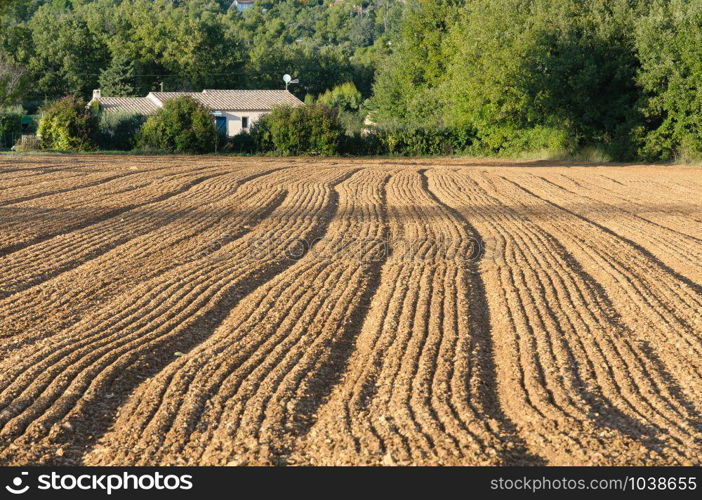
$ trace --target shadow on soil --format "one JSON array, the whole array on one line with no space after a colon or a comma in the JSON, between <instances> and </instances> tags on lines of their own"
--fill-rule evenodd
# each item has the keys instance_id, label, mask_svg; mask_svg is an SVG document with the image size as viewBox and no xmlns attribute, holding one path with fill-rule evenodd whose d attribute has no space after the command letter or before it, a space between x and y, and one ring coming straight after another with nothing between
<instances>
[{"instance_id":1,"label":"shadow on soil","mask_svg":"<svg viewBox=\"0 0 702 500\"><path fill-rule=\"evenodd\" d=\"M482 393L479 398L486 403L490 418L495 419L511 438L515 446L510 450L508 455L502 455L505 465L546 465L545 460L529 451L525 442L519 437L516 426L504 412L500 405L496 382L498 377L495 362L495 353L490 328L491 321L484 283L479 270L480 258L468 259L468 268L465 276L470 292L468 299L469 307L469 326L472 338L482 355L476 357L480 365L480 373L484 374L486 383L480 385ZM454 216L464 227L469 235L477 241L480 248L485 248L482 236L465 218L459 211L443 202L430 189L426 175L425 170L420 170L422 186L433 200Z\"/></svg>"},{"instance_id":2,"label":"shadow on soil","mask_svg":"<svg viewBox=\"0 0 702 500\"><path fill-rule=\"evenodd\" d=\"M299 438L307 434L316 420L317 412L327 399L333 389L340 381L342 376L345 372L351 355L355 349L356 338L361 330L373 298L380 285L381 273L382 268L387 259L388 255L381 251L376 258L367 258L368 266L365 273L368 277L358 304L349 314L350 320L339 335L337 341L331 346L328 360L320 369L307 386L306 395L297 402L295 409L294 437ZM389 174L383 181L381 195L382 218L384 226L383 240L387 240L387 216L385 196L385 187L389 179ZM287 465L287 456L292 450L279 450L279 465Z\"/></svg>"},{"instance_id":3,"label":"shadow on soil","mask_svg":"<svg viewBox=\"0 0 702 500\"><path fill-rule=\"evenodd\" d=\"M247 289L243 291L239 288L229 290L213 308L188 327L177 339L153 347L148 354L137 359L129 368L114 379L109 388L102 391L91 403L88 409L77 418L71 420L72 431L58 435L53 439L54 443L63 445L64 453L62 457L43 458L37 465L80 465L83 457L108 429L112 424L119 408L123 405L136 387L146 379L157 374L172 361L174 352L186 353L209 338L241 299L292 265L296 260L284 258L247 280ZM325 234L338 206L338 193L331 188L330 202L320 214L320 223L309 236L310 239L320 238ZM359 169L354 169L335 181L331 187L351 177ZM260 214L260 220L268 218L278 205L277 203L271 206L268 212Z\"/></svg>"}]
</instances>

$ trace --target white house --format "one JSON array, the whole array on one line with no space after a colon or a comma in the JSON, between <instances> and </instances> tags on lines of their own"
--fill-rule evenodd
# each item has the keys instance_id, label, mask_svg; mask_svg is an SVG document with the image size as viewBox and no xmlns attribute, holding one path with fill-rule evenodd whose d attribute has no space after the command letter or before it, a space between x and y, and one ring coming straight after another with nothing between
<instances>
[{"instance_id":1,"label":"white house","mask_svg":"<svg viewBox=\"0 0 702 500\"><path fill-rule=\"evenodd\" d=\"M275 106L282 105L298 106L304 104L299 99L286 90L204 90L200 92L151 92L145 97L103 97L98 89L93 91L93 97L89 104L97 103L102 111L108 113L124 113L148 115L153 113L163 106L165 102L176 97L189 96L201 103L211 111L218 129L230 137L249 129L263 115L270 112Z\"/></svg>"},{"instance_id":2,"label":"white house","mask_svg":"<svg viewBox=\"0 0 702 500\"><path fill-rule=\"evenodd\" d=\"M233 0L232 5L231 3L230 8L234 7L235 8L240 12L242 12L254 6L254 0Z\"/></svg>"}]
</instances>

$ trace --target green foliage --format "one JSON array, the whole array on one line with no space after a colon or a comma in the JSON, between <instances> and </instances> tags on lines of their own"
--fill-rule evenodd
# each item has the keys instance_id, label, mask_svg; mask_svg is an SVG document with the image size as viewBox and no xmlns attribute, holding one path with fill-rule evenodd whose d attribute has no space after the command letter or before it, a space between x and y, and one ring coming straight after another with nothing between
<instances>
[{"instance_id":1,"label":"green foliage","mask_svg":"<svg viewBox=\"0 0 702 500\"><path fill-rule=\"evenodd\" d=\"M634 27L642 9L634 0L472 0L464 8L451 1L424 1L409 13L397 48L377 76L371 107L374 119L382 126L441 127L447 125L474 129L477 140L472 149L491 154L510 154L553 147L576 150L591 144L601 145L617 158L631 156L635 149L634 132L641 122L641 113L637 107L640 97L636 76L639 65L635 49Z\"/></svg>"},{"instance_id":2,"label":"green foliage","mask_svg":"<svg viewBox=\"0 0 702 500\"><path fill-rule=\"evenodd\" d=\"M442 108L441 97L437 91L437 86L443 79L447 69L446 62L451 53L447 51L448 36L461 10L461 2L450 0L435 0L419 2L410 1L406 10L398 40L393 41L394 51L378 65L379 69L373 87L373 95L370 107L375 121L397 127L433 127L442 123Z\"/></svg>"},{"instance_id":3,"label":"green foliage","mask_svg":"<svg viewBox=\"0 0 702 500\"><path fill-rule=\"evenodd\" d=\"M4 53L0 51L0 106L11 104L16 102L22 93L27 80L24 68L13 63Z\"/></svg>"},{"instance_id":4,"label":"green foliage","mask_svg":"<svg viewBox=\"0 0 702 500\"><path fill-rule=\"evenodd\" d=\"M325 92L318 97L318 102L327 106L334 107L342 111L358 111L362 103L362 97L360 93L352 82L348 82L337 86Z\"/></svg>"},{"instance_id":5,"label":"green foliage","mask_svg":"<svg viewBox=\"0 0 702 500\"><path fill-rule=\"evenodd\" d=\"M339 153L343 155L356 156L369 156L384 155L388 154L387 145L381 139L378 133L371 133L367 132L358 132L348 133L342 137L339 146Z\"/></svg>"},{"instance_id":6,"label":"green foliage","mask_svg":"<svg viewBox=\"0 0 702 500\"><path fill-rule=\"evenodd\" d=\"M117 8L107 9L95 20L96 29L101 31L117 22L120 27L106 40L114 59L121 57L134 62L142 75L138 80L139 94L154 89L163 81L166 90L200 90L204 88L239 88L244 80L242 76L243 53L240 41L231 31L227 16L220 5L212 0L190 0L186 2L174 2L170 0L132 0L119 2Z\"/></svg>"},{"instance_id":7,"label":"green foliage","mask_svg":"<svg viewBox=\"0 0 702 500\"><path fill-rule=\"evenodd\" d=\"M126 53L120 52L113 57L109 66L105 69L101 71L98 84L102 92L105 96L116 97L128 97L137 95L138 89L136 74L136 67L134 62Z\"/></svg>"},{"instance_id":8,"label":"green foliage","mask_svg":"<svg viewBox=\"0 0 702 500\"><path fill-rule=\"evenodd\" d=\"M97 34L90 29L86 20L77 12L72 9L69 2L56 1L44 4L39 8L26 25L28 38L25 42L28 47L21 55L23 60L18 61L26 66L32 81L30 95L40 98L44 96L55 97L66 94L87 96L92 89L96 88L97 76L101 68L107 65L108 57L108 50Z\"/></svg>"},{"instance_id":9,"label":"green foliage","mask_svg":"<svg viewBox=\"0 0 702 500\"><path fill-rule=\"evenodd\" d=\"M95 149L95 140L97 129L97 119L93 112L86 107L86 102L82 99L71 95L51 103L41 110L41 116L37 132L40 137L44 149L63 151L89 151Z\"/></svg>"},{"instance_id":10,"label":"green foliage","mask_svg":"<svg viewBox=\"0 0 702 500\"><path fill-rule=\"evenodd\" d=\"M376 61L387 49L390 35L397 27L403 4L396 0L371 0L367 2L309 2L290 0L261 3L241 14L230 7L231 2L219 0L74 0L28 1L10 11L6 20L0 21L0 43L15 64L26 68L33 84L24 97L30 101L76 93L87 97L92 89L100 85L104 95L142 94L158 88L162 82L166 90L201 90L205 88L281 88L281 74L288 72L301 79L291 90L300 96L310 93L315 96L339 84L352 81L365 97L369 95Z\"/></svg>"},{"instance_id":11,"label":"green foliage","mask_svg":"<svg viewBox=\"0 0 702 500\"><path fill-rule=\"evenodd\" d=\"M363 99L361 94L352 82L348 82L337 86L321 94L317 100L318 103L331 107L337 110L342 125L347 134L356 134L362 131L364 124L365 111L361 109L363 103Z\"/></svg>"},{"instance_id":12,"label":"green foliage","mask_svg":"<svg viewBox=\"0 0 702 500\"><path fill-rule=\"evenodd\" d=\"M260 144L266 144L269 138L272 150L279 154L286 155L311 154L318 155L331 155L337 153L344 131L336 110L321 104L294 107L286 106L277 107L253 128Z\"/></svg>"},{"instance_id":13,"label":"green foliage","mask_svg":"<svg viewBox=\"0 0 702 500\"><path fill-rule=\"evenodd\" d=\"M146 120L146 117L142 115L125 113L110 113L102 112L99 117L98 130L99 128L98 142L101 149L110 150L122 150L127 151L136 148L138 135L142 126Z\"/></svg>"},{"instance_id":14,"label":"green foliage","mask_svg":"<svg viewBox=\"0 0 702 500\"><path fill-rule=\"evenodd\" d=\"M19 102L32 111L40 102L67 94L88 96L93 88L101 87L105 96L142 95L163 83L166 90L198 90L205 88L281 88L284 72L301 81L289 88L294 94L338 110L335 120L347 133L338 138L321 110L310 115L310 126L301 122L301 110L264 120L249 133L238 137L227 145L231 151L327 154L331 151L406 154L440 154L447 151L499 155L532 155L660 160L702 157L702 3L698 0L420 0L316 1L296 0L262 1L241 14L226 0L25 0L5 9L0 24L0 105ZM375 134L364 133L367 115L378 126ZM310 131L296 138L295 130Z\"/></svg>"},{"instance_id":15,"label":"green foliage","mask_svg":"<svg viewBox=\"0 0 702 500\"><path fill-rule=\"evenodd\" d=\"M215 127L214 120L208 109L190 97L179 97L168 101L153 115L148 118L142 127L138 139L138 144L141 149L159 151L183 153L203 153L215 151L220 139Z\"/></svg>"},{"instance_id":16,"label":"green foliage","mask_svg":"<svg viewBox=\"0 0 702 500\"><path fill-rule=\"evenodd\" d=\"M643 109L647 124L639 130L642 142L639 154L646 159L682 159L702 157L702 59L702 3L694 0L679 0L665 1L657 0L653 5L650 12L639 24L637 32L637 47L641 65L638 82L644 90Z\"/></svg>"},{"instance_id":17,"label":"green foliage","mask_svg":"<svg viewBox=\"0 0 702 500\"><path fill-rule=\"evenodd\" d=\"M284 0L276 2L264 2L240 14L233 14L232 30L245 46L247 57L244 70L248 76L246 84L251 88L277 88L280 84L282 74L287 73L300 78L300 83L291 87L291 91L302 98L306 93L317 95L342 83L352 81L365 97L369 95L377 55L384 52L387 42L387 35L398 22L403 5L400 1L371 0L362 4L355 2L304 2L297 0Z\"/></svg>"},{"instance_id":18,"label":"green foliage","mask_svg":"<svg viewBox=\"0 0 702 500\"><path fill-rule=\"evenodd\" d=\"M460 127L437 127L431 128L419 127L417 128L396 128L382 129L376 132L384 151L390 154L403 155L452 155L466 152L473 142L474 135L472 130Z\"/></svg>"},{"instance_id":19,"label":"green foliage","mask_svg":"<svg viewBox=\"0 0 702 500\"><path fill-rule=\"evenodd\" d=\"M0 108L0 148L8 148L12 147L22 134L22 119L23 111L21 107L17 106L5 108Z\"/></svg>"}]
</instances>

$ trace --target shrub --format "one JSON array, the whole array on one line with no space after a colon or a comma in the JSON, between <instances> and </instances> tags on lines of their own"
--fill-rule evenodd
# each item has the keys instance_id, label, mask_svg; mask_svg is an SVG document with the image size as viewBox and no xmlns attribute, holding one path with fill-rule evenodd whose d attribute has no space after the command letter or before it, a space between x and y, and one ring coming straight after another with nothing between
<instances>
[{"instance_id":1,"label":"shrub","mask_svg":"<svg viewBox=\"0 0 702 500\"><path fill-rule=\"evenodd\" d=\"M526 128L517 128L507 124L500 126L494 126L488 129L483 129L467 152L471 154L484 155L511 156L529 157L531 155L538 157L570 157L578 148L576 139L565 130L557 127L537 126Z\"/></svg>"},{"instance_id":2,"label":"shrub","mask_svg":"<svg viewBox=\"0 0 702 500\"><path fill-rule=\"evenodd\" d=\"M252 152L257 152L262 153L273 152L275 149L272 138L271 133L269 119L269 115L263 115L249 130L248 135L249 135L252 147Z\"/></svg>"},{"instance_id":3,"label":"shrub","mask_svg":"<svg viewBox=\"0 0 702 500\"><path fill-rule=\"evenodd\" d=\"M246 154L254 154L269 153L274 151L274 147L271 138L267 115L264 115L247 131L242 132L233 137L229 138L224 149L227 152Z\"/></svg>"},{"instance_id":4,"label":"shrub","mask_svg":"<svg viewBox=\"0 0 702 500\"><path fill-rule=\"evenodd\" d=\"M101 149L116 150L133 150L137 145L137 138L141 128L146 120L145 116L137 114L125 113L107 113L103 112L100 116L98 125L99 131L98 141Z\"/></svg>"},{"instance_id":5,"label":"shrub","mask_svg":"<svg viewBox=\"0 0 702 500\"><path fill-rule=\"evenodd\" d=\"M146 150L186 153L204 153L214 151L221 139L217 131L212 117L208 109L190 97L184 96L167 101L161 109L147 119L142 127L137 140L139 147Z\"/></svg>"},{"instance_id":6,"label":"shrub","mask_svg":"<svg viewBox=\"0 0 702 500\"><path fill-rule=\"evenodd\" d=\"M359 132L345 135L339 145L339 153L352 156L368 156L383 155L388 153L386 144L382 140L378 132L363 133Z\"/></svg>"},{"instance_id":7,"label":"shrub","mask_svg":"<svg viewBox=\"0 0 702 500\"><path fill-rule=\"evenodd\" d=\"M17 106L18 107L12 107L0 109L0 148L10 148L19 139L22 134L22 119L23 111L21 107Z\"/></svg>"},{"instance_id":8,"label":"shrub","mask_svg":"<svg viewBox=\"0 0 702 500\"><path fill-rule=\"evenodd\" d=\"M266 118L260 128L259 133L263 135L269 134L273 149L280 154L286 155L307 154L330 155L337 153L344 132L336 110L328 106L320 104L315 104L296 107L285 106L277 107Z\"/></svg>"},{"instance_id":9,"label":"shrub","mask_svg":"<svg viewBox=\"0 0 702 500\"><path fill-rule=\"evenodd\" d=\"M378 131L378 139L382 144L382 149L389 154L410 155L447 155L464 153L473 143L474 135L471 129L455 127L415 128L404 128L385 128Z\"/></svg>"},{"instance_id":10,"label":"shrub","mask_svg":"<svg viewBox=\"0 0 702 500\"><path fill-rule=\"evenodd\" d=\"M244 131L227 140L226 144L223 149L223 151L232 153L252 154L263 151L259 151L252 136L249 132Z\"/></svg>"},{"instance_id":11,"label":"shrub","mask_svg":"<svg viewBox=\"0 0 702 500\"><path fill-rule=\"evenodd\" d=\"M41 139L43 148L64 151L94 150L96 146L97 120L94 112L87 109L85 100L74 96L68 96L51 103L40 111L41 116L38 129L38 135Z\"/></svg>"},{"instance_id":12,"label":"shrub","mask_svg":"<svg viewBox=\"0 0 702 500\"><path fill-rule=\"evenodd\" d=\"M328 90L319 96L318 103L333 107L335 107L341 111L357 111L360 107L363 99L361 94L352 82L348 82L337 86L330 90Z\"/></svg>"}]
</instances>

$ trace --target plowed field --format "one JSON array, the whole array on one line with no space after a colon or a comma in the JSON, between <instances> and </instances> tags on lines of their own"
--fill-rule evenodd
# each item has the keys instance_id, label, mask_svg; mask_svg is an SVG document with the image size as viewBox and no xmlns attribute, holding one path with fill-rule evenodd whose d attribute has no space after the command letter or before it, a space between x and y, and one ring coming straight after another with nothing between
<instances>
[{"instance_id":1,"label":"plowed field","mask_svg":"<svg viewBox=\"0 0 702 500\"><path fill-rule=\"evenodd\" d=\"M702 465L702 167L460 160L261 159L214 157L0 156L0 464L175 465L311 464L316 465Z\"/></svg>"}]
</instances>

